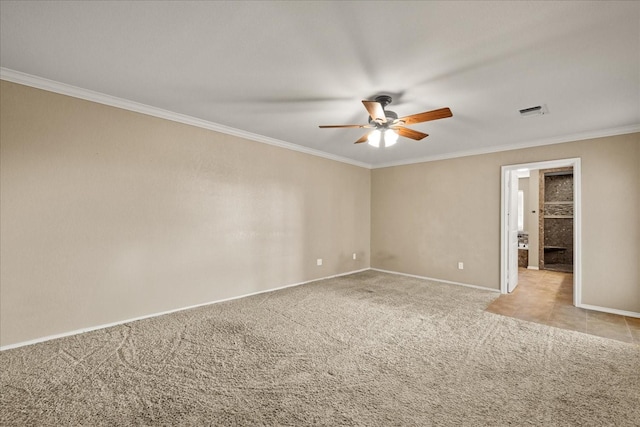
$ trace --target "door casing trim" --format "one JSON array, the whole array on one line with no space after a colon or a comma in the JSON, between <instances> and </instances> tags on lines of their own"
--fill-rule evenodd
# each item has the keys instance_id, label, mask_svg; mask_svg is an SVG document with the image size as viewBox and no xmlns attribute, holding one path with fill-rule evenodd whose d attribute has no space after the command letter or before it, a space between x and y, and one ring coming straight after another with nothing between
<instances>
[{"instance_id":1,"label":"door casing trim","mask_svg":"<svg viewBox=\"0 0 640 427\"><path fill-rule=\"evenodd\" d=\"M564 167L572 167L574 180L574 218L573 231L574 245L573 300L573 305L577 307L582 307L582 270L581 219L581 158L570 158L555 160L525 163L521 164L505 165L501 166L501 217L500 280L500 293L507 294L508 260L508 251L509 247L508 234L506 228L508 226L507 205L508 200L506 180L508 174L519 169L548 169Z\"/></svg>"}]
</instances>

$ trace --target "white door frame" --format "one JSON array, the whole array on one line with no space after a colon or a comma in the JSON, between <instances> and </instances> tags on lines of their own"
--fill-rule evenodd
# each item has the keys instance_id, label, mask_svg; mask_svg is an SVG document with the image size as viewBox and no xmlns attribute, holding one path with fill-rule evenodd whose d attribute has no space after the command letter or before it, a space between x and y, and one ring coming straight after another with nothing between
<instances>
[{"instance_id":1,"label":"white door frame","mask_svg":"<svg viewBox=\"0 0 640 427\"><path fill-rule=\"evenodd\" d=\"M518 172L514 170L505 173L506 198L505 203L507 216L504 231L507 235L507 283L507 292L513 292L518 283L518 204L517 200L519 188Z\"/></svg>"},{"instance_id":2,"label":"white door frame","mask_svg":"<svg viewBox=\"0 0 640 427\"><path fill-rule=\"evenodd\" d=\"M508 263L509 236L506 230L508 218L507 215L508 208L507 179L508 174L519 169L548 169L564 167L573 167L574 201L574 219L573 223L574 255L574 266L573 279L574 277L573 302L574 306L580 307L582 304L581 292L582 288L581 247L581 165L580 158L565 159L501 166L501 257L500 290L503 294L507 293Z\"/></svg>"}]
</instances>

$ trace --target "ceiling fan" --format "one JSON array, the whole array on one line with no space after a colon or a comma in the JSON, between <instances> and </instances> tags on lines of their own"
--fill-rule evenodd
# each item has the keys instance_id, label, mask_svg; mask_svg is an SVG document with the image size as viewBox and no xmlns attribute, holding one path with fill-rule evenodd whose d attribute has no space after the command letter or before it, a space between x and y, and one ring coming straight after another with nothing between
<instances>
[{"instance_id":1,"label":"ceiling fan","mask_svg":"<svg viewBox=\"0 0 640 427\"><path fill-rule=\"evenodd\" d=\"M416 140L420 140L428 136L428 134L404 127L408 125L445 118L452 117L452 112L448 107L398 118L398 116L395 112L385 110L385 107L392 102L392 98L387 95L376 96L374 101L362 100L363 103L369 114L368 124L360 125L321 125L320 128L370 128L375 130L369 132L356 141L355 144L366 142L376 147L379 147L382 139L384 146L388 147L396 143L399 135Z\"/></svg>"}]
</instances>

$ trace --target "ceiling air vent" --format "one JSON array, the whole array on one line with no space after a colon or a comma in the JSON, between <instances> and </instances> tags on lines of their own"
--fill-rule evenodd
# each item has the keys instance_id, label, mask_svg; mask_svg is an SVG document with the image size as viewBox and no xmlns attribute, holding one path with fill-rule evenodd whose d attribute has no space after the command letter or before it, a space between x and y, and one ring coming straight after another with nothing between
<instances>
[{"instance_id":1,"label":"ceiling air vent","mask_svg":"<svg viewBox=\"0 0 640 427\"><path fill-rule=\"evenodd\" d=\"M539 115L543 115L548 113L548 110L546 104L542 104L542 105L535 106L522 109L519 110L520 115L524 117L528 116Z\"/></svg>"}]
</instances>

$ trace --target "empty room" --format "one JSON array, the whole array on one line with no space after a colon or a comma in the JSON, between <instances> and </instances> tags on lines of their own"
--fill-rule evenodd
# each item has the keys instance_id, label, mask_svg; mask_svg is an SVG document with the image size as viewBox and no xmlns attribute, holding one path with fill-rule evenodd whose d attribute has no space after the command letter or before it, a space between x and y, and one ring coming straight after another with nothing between
<instances>
[{"instance_id":1,"label":"empty room","mask_svg":"<svg viewBox=\"0 0 640 427\"><path fill-rule=\"evenodd\" d=\"M254 425L447 426L637 426L640 419L640 3L632 1L45 1L0 1L0 426Z\"/></svg>"}]
</instances>

